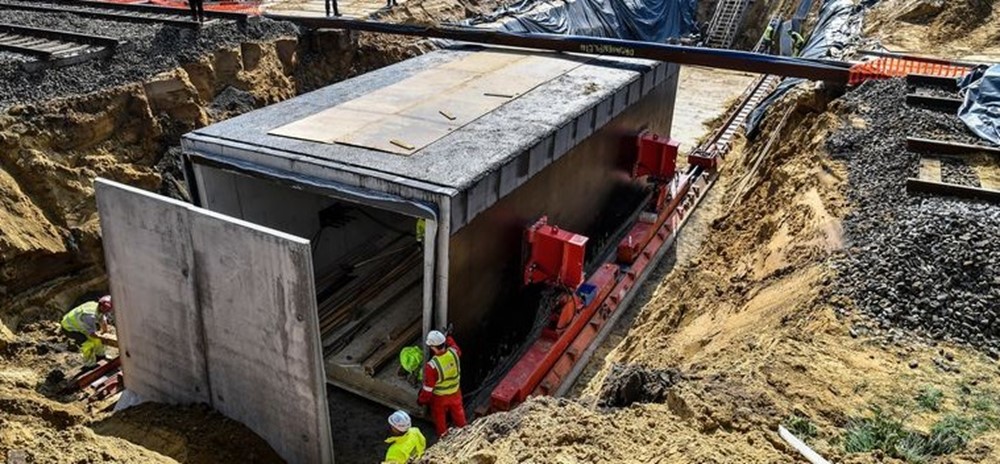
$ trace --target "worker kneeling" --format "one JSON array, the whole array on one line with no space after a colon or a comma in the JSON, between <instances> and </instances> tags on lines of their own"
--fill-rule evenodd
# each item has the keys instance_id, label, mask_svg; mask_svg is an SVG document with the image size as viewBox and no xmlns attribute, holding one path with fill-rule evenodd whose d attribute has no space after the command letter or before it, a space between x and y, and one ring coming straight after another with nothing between
<instances>
[{"instance_id":1,"label":"worker kneeling","mask_svg":"<svg viewBox=\"0 0 1000 464\"><path fill-rule=\"evenodd\" d=\"M107 332L107 317L113 310L111 299L110 295L102 297L97 301L92 301L84 303L67 312L61 320L62 332L79 346L84 360L85 368L96 366L98 358L103 358L105 354L105 348L100 338L96 336L100 328L100 332Z\"/></svg>"},{"instance_id":2,"label":"worker kneeling","mask_svg":"<svg viewBox=\"0 0 1000 464\"><path fill-rule=\"evenodd\" d=\"M442 436L448 431L448 425L445 414L449 415L454 426L461 427L466 426L466 421L460 388L460 350L452 338L443 334L439 331L433 330L428 333L426 342L432 353L432 359L425 365L423 386L418 398L418 405L429 405L432 419L438 436Z\"/></svg>"},{"instance_id":3,"label":"worker kneeling","mask_svg":"<svg viewBox=\"0 0 1000 464\"><path fill-rule=\"evenodd\" d=\"M384 441L390 444L383 463L406 463L420 458L423 454L426 447L426 440L418 427L413 427L410 416L405 411L396 411L388 417L391 436Z\"/></svg>"}]
</instances>

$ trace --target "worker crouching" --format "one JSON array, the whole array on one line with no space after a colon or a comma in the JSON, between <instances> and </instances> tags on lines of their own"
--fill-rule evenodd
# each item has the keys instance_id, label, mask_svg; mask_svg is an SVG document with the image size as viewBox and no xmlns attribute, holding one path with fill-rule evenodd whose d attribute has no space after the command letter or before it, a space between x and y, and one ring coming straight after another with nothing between
<instances>
[{"instance_id":1,"label":"worker crouching","mask_svg":"<svg viewBox=\"0 0 1000 464\"><path fill-rule=\"evenodd\" d=\"M389 444L383 463L396 463L403 464L420 458L424 453L426 446L426 439L417 427L413 427L410 416L405 411L396 411L388 417L391 436L384 441Z\"/></svg>"},{"instance_id":2,"label":"worker crouching","mask_svg":"<svg viewBox=\"0 0 1000 464\"><path fill-rule=\"evenodd\" d=\"M446 415L450 417L452 424L457 427L462 427L466 425L466 421L460 386L460 356L461 352L451 336L446 336L439 331L433 330L428 333L426 343L431 350L432 358L425 364L423 386L418 398L418 404L423 405L429 405L432 419L438 436L442 436L449 430Z\"/></svg>"},{"instance_id":3,"label":"worker crouching","mask_svg":"<svg viewBox=\"0 0 1000 464\"><path fill-rule=\"evenodd\" d=\"M97 335L98 331L107 333L107 316L114 311L110 296L105 296L96 301L92 301L81 304L65 314L61 321L62 332L79 346L84 360L85 368L94 367L97 363L97 359L105 357L105 348L101 340Z\"/></svg>"}]
</instances>

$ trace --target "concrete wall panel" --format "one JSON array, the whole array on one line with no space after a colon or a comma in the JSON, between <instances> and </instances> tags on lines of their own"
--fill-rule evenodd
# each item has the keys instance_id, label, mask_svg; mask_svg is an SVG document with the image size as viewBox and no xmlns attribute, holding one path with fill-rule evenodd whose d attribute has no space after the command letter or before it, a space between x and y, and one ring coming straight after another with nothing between
<instances>
[{"instance_id":1,"label":"concrete wall panel","mask_svg":"<svg viewBox=\"0 0 1000 464\"><path fill-rule=\"evenodd\" d=\"M140 395L144 400L169 403L209 403L209 385L203 353L202 324L196 301L191 265L193 253L189 239L190 210L187 204L168 199L134 188L99 179L95 183L97 202L100 215L105 255L116 312L116 321L127 387Z\"/></svg>"},{"instance_id":2,"label":"concrete wall panel","mask_svg":"<svg viewBox=\"0 0 1000 464\"><path fill-rule=\"evenodd\" d=\"M225 415L245 424L268 441L283 458L294 463L331 462L330 428L323 369L309 241L207 211L192 216L192 237L196 254L196 280L205 329L206 351L214 407Z\"/></svg>"},{"instance_id":3,"label":"concrete wall panel","mask_svg":"<svg viewBox=\"0 0 1000 464\"><path fill-rule=\"evenodd\" d=\"M126 385L147 400L168 403L208 403L225 415L243 423L263 437L289 463L332 463L332 448L309 241L120 184L100 179L95 183L112 294L114 298Z\"/></svg>"}]
</instances>

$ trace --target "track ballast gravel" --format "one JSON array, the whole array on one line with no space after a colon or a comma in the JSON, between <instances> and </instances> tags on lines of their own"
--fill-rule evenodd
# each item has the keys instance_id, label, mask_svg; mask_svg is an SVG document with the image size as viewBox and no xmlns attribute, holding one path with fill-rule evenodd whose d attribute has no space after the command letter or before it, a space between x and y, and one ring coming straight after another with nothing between
<instances>
[{"instance_id":1,"label":"track ballast gravel","mask_svg":"<svg viewBox=\"0 0 1000 464\"><path fill-rule=\"evenodd\" d=\"M846 127L829 137L828 149L834 157L846 160L848 167L848 196L855 208L844 221L846 252L835 263L839 276L835 293L849 297L856 307L868 314L883 328L902 327L939 339L978 346L996 358L1000 354L1000 206L984 202L906 193L905 179L916 175L919 156L905 149L905 137L914 136L972 142L978 141L955 116L904 105L906 87L902 80L869 81L842 98L845 109L865 119L864 128Z\"/></svg>"},{"instance_id":2,"label":"track ballast gravel","mask_svg":"<svg viewBox=\"0 0 1000 464\"><path fill-rule=\"evenodd\" d=\"M113 37L125 41L110 58L90 61L72 66L29 73L22 69L16 59L4 60L0 55L0 108L55 98L84 94L134 82L138 82L220 49L250 42L259 42L298 35L298 29L291 23L255 18L242 27L233 21L223 21L206 26L200 30L190 30L154 24L140 24L83 18L69 13L55 14L4 10L2 22L33 27L40 27Z\"/></svg>"}]
</instances>

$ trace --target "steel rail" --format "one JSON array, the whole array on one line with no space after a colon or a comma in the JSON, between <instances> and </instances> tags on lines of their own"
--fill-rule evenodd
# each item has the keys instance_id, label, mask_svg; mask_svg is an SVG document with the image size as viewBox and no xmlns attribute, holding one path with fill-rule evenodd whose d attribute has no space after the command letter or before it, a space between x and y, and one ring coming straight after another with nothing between
<instances>
[{"instance_id":1,"label":"steel rail","mask_svg":"<svg viewBox=\"0 0 1000 464\"><path fill-rule=\"evenodd\" d=\"M906 104L912 106L918 106L928 108L935 110L948 112L952 111L957 112L963 102L961 99L920 94L907 94L905 100Z\"/></svg>"},{"instance_id":2,"label":"steel rail","mask_svg":"<svg viewBox=\"0 0 1000 464\"><path fill-rule=\"evenodd\" d=\"M918 153L926 153L956 155L961 155L979 153L986 153L994 155L1000 155L1000 148L981 145L962 143L915 137L907 137L906 142L906 146L907 150Z\"/></svg>"},{"instance_id":3,"label":"steel rail","mask_svg":"<svg viewBox=\"0 0 1000 464\"><path fill-rule=\"evenodd\" d=\"M119 44L119 40L114 38L102 36L77 33L68 31L49 29L29 27L11 24L0 23L0 33L4 32L24 36L42 38L62 42L73 42L114 48Z\"/></svg>"},{"instance_id":4,"label":"steel rail","mask_svg":"<svg viewBox=\"0 0 1000 464\"><path fill-rule=\"evenodd\" d=\"M7 24L0 24L0 49L36 57L39 61L28 61L20 63L21 67L29 72L47 68L66 66L93 59L111 56L119 44L117 39L101 36L82 34L67 31L36 28Z\"/></svg>"},{"instance_id":5,"label":"steel rail","mask_svg":"<svg viewBox=\"0 0 1000 464\"><path fill-rule=\"evenodd\" d=\"M958 86L957 79L953 78L918 74L909 74L905 77L907 85L918 87L936 87L944 89L958 91Z\"/></svg>"},{"instance_id":6,"label":"steel rail","mask_svg":"<svg viewBox=\"0 0 1000 464\"><path fill-rule=\"evenodd\" d=\"M143 4L134 4L105 2L97 0L45 0L49 2L75 6L127 11L166 14L182 14L190 10L182 8L177 8L166 6ZM247 22L249 18L248 14L243 13L216 11L206 9L204 12L206 18L231 20L243 23Z\"/></svg>"},{"instance_id":7,"label":"steel rail","mask_svg":"<svg viewBox=\"0 0 1000 464\"><path fill-rule=\"evenodd\" d=\"M0 2L0 9L8 9L49 13L67 13L89 18L128 22L152 24L163 24L171 26L189 28L198 28L200 23L191 19L183 18L178 16L188 16L182 10L162 11L135 12L136 14L117 13L106 11L95 11L103 7L94 5L72 5L92 9L88 10L73 8L62 8L37 4L19 4Z\"/></svg>"},{"instance_id":8,"label":"steel rail","mask_svg":"<svg viewBox=\"0 0 1000 464\"><path fill-rule=\"evenodd\" d=\"M994 203L1000 203L1000 190L996 190L950 183L933 181L915 178L908 178L906 182L906 188L907 192L915 192L949 196L953 196L961 198L976 199L987 201Z\"/></svg>"},{"instance_id":9,"label":"steel rail","mask_svg":"<svg viewBox=\"0 0 1000 464\"><path fill-rule=\"evenodd\" d=\"M627 40L537 33L509 33L463 26L445 26L394 24L371 21L337 18L295 16L266 13L265 17L272 19L290 21L312 29L340 29L452 40L492 45L498 45L588 54L647 59L689 65L695 65L763 74L769 74L846 84L849 77L849 64L844 63L769 55L758 53Z\"/></svg>"}]
</instances>

